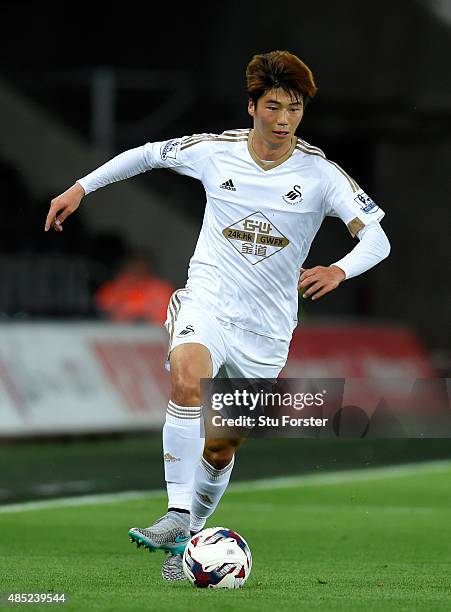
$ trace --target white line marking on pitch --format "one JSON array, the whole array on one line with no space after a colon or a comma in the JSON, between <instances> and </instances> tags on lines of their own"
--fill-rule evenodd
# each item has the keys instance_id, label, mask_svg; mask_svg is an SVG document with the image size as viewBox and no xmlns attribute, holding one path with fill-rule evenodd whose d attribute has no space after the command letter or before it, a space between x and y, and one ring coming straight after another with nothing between
<instances>
[{"instance_id":1,"label":"white line marking on pitch","mask_svg":"<svg viewBox=\"0 0 451 612\"><path fill-rule=\"evenodd\" d=\"M162 490L155 490L153 491L132 491L106 494L88 495L61 498L32 502L25 502L0 506L0 513L17 512L65 507L91 505L118 503L125 501L159 497L166 493Z\"/></svg>"},{"instance_id":2,"label":"white line marking on pitch","mask_svg":"<svg viewBox=\"0 0 451 612\"><path fill-rule=\"evenodd\" d=\"M343 483L392 478L444 472L451 470L451 460L439 460L428 462L407 464L374 468L364 468L316 474L298 475L232 483L228 489L229 493L263 490L269 490L315 486L339 485ZM134 500L159 498L166 495L166 490L154 490L152 491L134 491L104 494L78 496L31 502L25 502L0 506L0 513L13 513L38 510L44 510L64 507L109 504Z\"/></svg>"}]
</instances>

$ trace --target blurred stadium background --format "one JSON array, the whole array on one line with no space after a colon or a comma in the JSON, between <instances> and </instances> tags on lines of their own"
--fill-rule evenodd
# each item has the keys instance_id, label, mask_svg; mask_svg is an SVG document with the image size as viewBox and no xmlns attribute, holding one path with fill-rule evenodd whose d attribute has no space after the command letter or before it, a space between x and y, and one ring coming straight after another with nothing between
<instances>
[{"instance_id":1,"label":"blurred stadium background","mask_svg":"<svg viewBox=\"0 0 451 612\"><path fill-rule=\"evenodd\" d=\"M449 376L451 370L449 265L451 116L451 6L446 0L347 1L281 5L268 2L252 3L190 4L173 11L153 4L149 20L134 11L109 11L97 19L79 9L71 15L61 7L19 2L2 5L2 57L0 73L0 172L2 189L0 258L0 502L109 491L162 488L163 480L159 432L166 406L168 376L162 366L167 340L160 324L110 321L100 310L94 297L101 286L114 279L131 253L148 252L158 277L177 287L182 286L201 223L205 199L200 183L165 172L152 172L91 195L65 226L63 235L44 233L43 226L50 199L109 157L150 140L248 126L244 70L253 53L286 48L303 58L313 71L320 91L306 112L299 134L345 168L387 212L383 225L393 245L390 258L368 274L351 281L320 302L303 306L303 325L297 330L286 376ZM234 479L246 479L314 471L451 457L449 440L288 440L251 440L241 452ZM307 265L327 264L341 257L354 244L339 220L327 219L316 238Z\"/></svg>"}]
</instances>

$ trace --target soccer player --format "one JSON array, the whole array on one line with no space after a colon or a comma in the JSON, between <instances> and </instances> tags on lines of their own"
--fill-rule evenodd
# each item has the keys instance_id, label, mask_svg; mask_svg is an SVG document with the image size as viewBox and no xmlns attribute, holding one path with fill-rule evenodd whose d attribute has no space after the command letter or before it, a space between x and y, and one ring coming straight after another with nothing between
<instances>
[{"instance_id":1,"label":"soccer player","mask_svg":"<svg viewBox=\"0 0 451 612\"><path fill-rule=\"evenodd\" d=\"M292 332L297 323L298 289L314 301L336 288L344 280L363 273L387 257L391 246L379 223L385 213L340 166L326 158L323 152L295 135L308 102L317 90L311 70L297 57L285 50L255 55L247 67L248 111L253 120L253 128L228 130L219 135L205 133L147 144L120 154L77 182L52 201L44 228L61 231L64 220L77 209L84 196L104 186L152 169L167 168L200 180L206 192L205 216L195 251L191 259L186 286L174 293L168 305L169 361L172 388L163 431L163 457L168 496L168 512L148 528L132 528L128 534L138 545L167 551L161 572L167 580L183 579L181 556L190 534L201 530L227 488L239 439L203 439L200 434L201 404L200 379L215 377L222 366L230 378L277 378L287 359ZM302 268L312 242L325 216L339 216L358 243L347 255L331 265Z\"/></svg>"}]
</instances>

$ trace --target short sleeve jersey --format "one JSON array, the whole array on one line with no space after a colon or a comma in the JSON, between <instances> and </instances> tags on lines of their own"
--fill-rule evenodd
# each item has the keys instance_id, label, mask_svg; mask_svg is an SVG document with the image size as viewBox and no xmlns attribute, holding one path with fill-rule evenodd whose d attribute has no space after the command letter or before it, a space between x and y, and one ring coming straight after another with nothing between
<instances>
[{"instance_id":1,"label":"short sleeve jersey","mask_svg":"<svg viewBox=\"0 0 451 612\"><path fill-rule=\"evenodd\" d=\"M202 302L221 319L258 334L289 341L297 322L298 296L297 285L301 267L308 254L312 242L325 216L340 217L354 236L368 223L379 221L385 214L343 169L326 158L322 151L297 137L292 138L290 149L284 157L274 162L260 161L252 148L252 129L238 129L219 134L202 134L161 142L148 143L142 147L139 172L154 168L167 168L202 181L206 194L206 205L203 222L195 251L190 261L187 285L198 300Z\"/></svg>"}]
</instances>

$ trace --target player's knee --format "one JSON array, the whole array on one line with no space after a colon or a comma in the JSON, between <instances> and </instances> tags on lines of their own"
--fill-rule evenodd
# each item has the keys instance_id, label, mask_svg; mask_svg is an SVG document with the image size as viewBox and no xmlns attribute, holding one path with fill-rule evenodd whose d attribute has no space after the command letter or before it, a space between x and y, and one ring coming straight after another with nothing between
<instances>
[{"instance_id":1,"label":"player's knee","mask_svg":"<svg viewBox=\"0 0 451 612\"><path fill-rule=\"evenodd\" d=\"M206 440L204 451L204 457L210 465L217 469L222 469L228 465L232 459L237 448L240 442L239 440L229 439L215 439L213 440Z\"/></svg>"},{"instance_id":2,"label":"player's knee","mask_svg":"<svg viewBox=\"0 0 451 612\"><path fill-rule=\"evenodd\" d=\"M230 447L230 448L219 451L204 450L204 457L210 465L219 470L229 465L233 457L235 449L234 447Z\"/></svg>"},{"instance_id":3,"label":"player's knee","mask_svg":"<svg viewBox=\"0 0 451 612\"><path fill-rule=\"evenodd\" d=\"M173 402L181 406L199 406L201 402L200 393L200 378L188 367L184 368L178 368L176 372L171 377L171 382L172 388L171 397Z\"/></svg>"}]
</instances>

